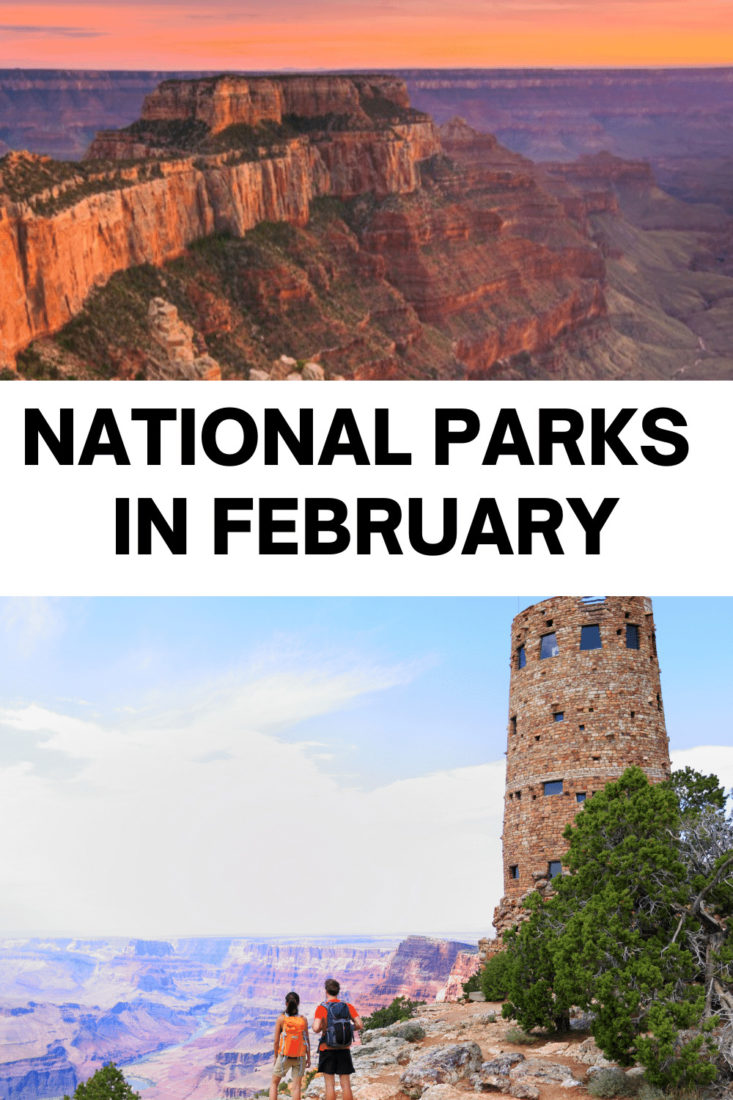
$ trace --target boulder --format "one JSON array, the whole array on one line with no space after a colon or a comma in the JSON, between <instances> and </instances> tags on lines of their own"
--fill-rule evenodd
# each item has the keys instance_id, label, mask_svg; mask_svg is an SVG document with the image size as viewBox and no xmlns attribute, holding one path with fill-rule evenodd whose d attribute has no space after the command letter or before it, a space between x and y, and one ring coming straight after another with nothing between
<instances>
[{"instance_id":1,"label":"boulder","mask_svg":"<svg viewBox=\"0 0 733 1100\"><path fill-rule=\"evenodd\" d=\"M270 378L273 380L283 380L288 378L292 373L296 372L297 366L297 362L290 357L282 356L272 364L270 371Z\"/></svg>"},{"instance_id":2,"label":"boulder","mask_svg":"<svg viewBox=\"0 0 733 1100\"><path fill-rule=\"evenodd\" d=\"M385 1037L394 1037L414 1042L424 1039L426 1035L424 1027L415 1020L406 1020L381 1028L366 1030L362 1033L362 1044L367 1045Z\"/></svg>"},{"instance_id":3,"label":"boulder","mask_svg":"<svg viewBox=\"0 0 733 1100\"><path fill-rule=\"evenodd\" d=\"M512 1068L511 1072L514 1077L523 1077L527 1076L549 1081L563 1082L568 1079L575 1079L572 1070L566 1065L535 1058L527 1058Z\"/></svg>"},{"instance_id":4,"label":"boulder","mask_svg":"<svg viewBox=\"0 0 733 1100\"><path fill-rule=\"evenodd\" d=\"M511 1086L512 1082L508 1074L502 1074L481 1073L471 1076L471 1083L475 1091L495 1091L504 1094L508 1093Z\"/></svg>"},{"instance_id":5,"label":"boulder","mask_svg":"<svg viewBox=\"0 0 733 1100\"><path fill-rule=\"evenodd\" d=\"M540 1092L538 1087L523 1081L512 1081L508 1090L509 1094L517 1100L539 1100Z\"/></svg>"},{"instance_id":6,"label":"boulder","mask_svg":"<svg viewBox=\"0 0 733 1100\"><path fill-rule=\"evenodd\" d=\"M438 1045L414 1060L400 1078L401 1089L413 1100L418 1100L431 1085L440 1084L454 1084L479 1070L482 1060L480 1047L473 1042Z\"/></svg>"},{"instance_id":7,"label":"boulder","mask_svg":"<svg viewBox=\"0 0 733 1100\"><path fill-rule=\"evenodd\" d=\"M521 1053L503 1053L495 1058L483 1063L478 1072L470 1079L475 1091L495 1091L507 1094L511 1094L512 1087L517 1084L523 1087L523 1083L513 1081L509 1076L513 1068L525 1059Z\"/></svg>"},{"instance_id":8,"label":"boulder","mask_svg":"<svg viewBox=\"0 0 733 1100\"><path fill-rule=\"evenodd\" d=\"M304 380L325 380L325 372L323 367L318 363L311 361L305 363L302 372L302 376Z\"/></svg>"},{"instance_id":9,"label":"boulder","mask_svg":"<svg viewBox=\"0 0 733 1100\"><path fill-rule=\"evenodd\" d=\"M570 1049L571 1044L564 1042L550 1042L544 1044L540 1047L536 1047L533 1052L533 1056L549 1057L560 1054L566 1055Z\"/></svg>"},{"instance_id":10,"label":"boulder","mask_svg":"<svg viewBox=\"0 0 733 1100\"><path fill-rule=\"evenodd\" d=\"M509 1052L498 1055L497 1057L483 1063L480 1068L481 1073L485 1072L489 1074L509 1074L514 1067L525 1061L525 1056L520 1053Z\"/></svg>"},{"instance_id":11,"label":"boulder","mask_svg":"<svg viewBox=\"0 0 733 1100\"><path fill-rule=\"evenodd\" d=\"M583 1041L574 1048L574 1056L575 1060L593 1067L604 1068L609 1068L613 1066L612 1062L606 1059L593 1038L589 1037Z\"/></svg>"},{"instance_id":12,"label":"boulder","mask_svg":"<svg viewBox=\"0 0 733 1100\"><path fill-rule=\"evenodd\" d=\"M386 1066L405 1065L411 1059L412 1051L410 1042L396 1036L383 1036L366 1045L353 1048L351 1052L356 1072L361 1075Z\"/></svg>"}]
</instances>

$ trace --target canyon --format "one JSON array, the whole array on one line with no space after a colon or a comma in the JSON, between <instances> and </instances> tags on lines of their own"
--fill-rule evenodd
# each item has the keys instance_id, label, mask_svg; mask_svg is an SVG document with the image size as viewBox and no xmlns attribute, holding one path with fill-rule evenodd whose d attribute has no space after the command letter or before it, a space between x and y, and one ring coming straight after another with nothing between
<instances>
[{"instance_id":1,"label":"canyon","mask_svg":"<svg viewBox=\"0 0 733 1100\"><path fill-rule=\"evenodd\" d=\"M127 74L116 116L112 105L115 74L98 75L99 120L117 120L147 90L138 120L98 132L82 161L54 161L38 154L11 152L0 160L0 268L5 286L0 309L0 362L6 377L155 378L597 378L730 377L733 372L733 220L718 192L677 195L658 186L660 164L598 150L601 139L586 142L593 152L571 160L588 136L581 126L564 145L554 140L562 97L615 96L618 83L577 74L507 75L417 72L393 76L357 74L173 78L148 91L160 74ZM668 97L668 111L692 122L682 109L677 77L634 80L616 108L628 120L634 96ZM40 74L0 74L0 123L4 96L16 104L40 102ZM545 146L508 130L507 114L540 123L544 101L548 127ZM727 71L693 81L690 100L711 82L727 101ZM706 131L716 156L725 147L725 126L716 114ZM487 132L492 127L545 159L539 164ZM78 94L92 100L93 74L78 74ZM56 74L54 88L64 107L63 74ZM0 125L3 141L15 133Z\"/></svg>"},{"instance_id":2,"label":"canyon","mask_svg":"<svg viewBox=\"0 0 733 1100\"><path fill-rule=\"evenodd\" d=\"M467 944L412 936L401 942L373 939L308 941L219 938L160 941L33 939L0 941L0 1097L4 1100L38 1100L61 1097L110 1059L122 1067L128 1080L150 1100L180 1100L182 1094L198 1100L215 1100L227 1096L248 1097L269 1081L271 1066L271 1034L287 990L296 988L309 1018L322 998L325 977L338 975L344 992L364 1014L391 1001L396 989L406 996L433 1002L456 984L457 976L477 966L477 952Z\"/></svg>"}]
</instances>

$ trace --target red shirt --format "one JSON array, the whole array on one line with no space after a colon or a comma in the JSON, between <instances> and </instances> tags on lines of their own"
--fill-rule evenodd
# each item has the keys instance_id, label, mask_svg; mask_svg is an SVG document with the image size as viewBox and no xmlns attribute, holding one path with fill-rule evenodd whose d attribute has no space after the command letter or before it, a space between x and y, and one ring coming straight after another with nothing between
<instances>
[{"instance_id":1,"label":"red shirt","mask_svg":"<svg viewBox=\"0 0 733 1100\"><path fill-rule=\"evenodd\" d=\"M317 1008L315 1014L316 1019L327 1020L327 1008L321 1003ZM352 1019L356 1019L359 1015L353 1004L347 1003L348 1010ZM320 1041L318 1049L321 1051L329 1049L344 1049L342 1048L329 1048L324 1041ZM327 998L327 1003L337 1003L339 1000L338 996L333 998Z\"/></svg>"}]
</instances>

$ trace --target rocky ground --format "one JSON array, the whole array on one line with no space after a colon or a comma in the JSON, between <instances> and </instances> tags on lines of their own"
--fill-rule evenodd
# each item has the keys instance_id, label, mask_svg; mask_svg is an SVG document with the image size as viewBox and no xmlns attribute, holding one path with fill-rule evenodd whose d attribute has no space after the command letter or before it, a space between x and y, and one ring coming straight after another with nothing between
<instances>
[{"instance_id":1,"label":"rocky ground","mask_svg":"<svg viewBox=\"0 0 733 1100\"><path fill-rule=\"evenodd\" d=\"M352 1049L356 1071L352 1081L355 1100L465 1100L468 1095L487 1092L497 1099L510 1096L516 1100L565 1100L572 1089L577 1097L587 1097L586 1082L600 1068L608 1066L592 1039L583 1033L571 1033L560 1041L542 1039L520 1046L507 1038L513 1025L501 1018L501 1004L443 1004L422 1006L413 1020L364 1033L365 1043ZM315 1076L304 1094L310 1099L324 1096L324 1078Z\"/></svg>"}]
</instances>

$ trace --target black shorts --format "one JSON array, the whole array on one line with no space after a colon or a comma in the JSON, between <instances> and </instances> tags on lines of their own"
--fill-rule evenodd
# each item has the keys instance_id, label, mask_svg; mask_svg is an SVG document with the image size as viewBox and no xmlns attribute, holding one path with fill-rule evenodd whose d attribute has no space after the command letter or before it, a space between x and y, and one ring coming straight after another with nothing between
<instances>
[{"instance_id":1,"label":"black shorts","mask_svg":"<svg viewBox=\"0 0 733 1100\"><path fill-rule=\"evenodd\" d=\"M354 1071L354 1067L350 1051L347 1047L342 1049L336 1049L319 1051L318 1072L334 1076L351 1075Z\"/></svg>"}]
</instances>

